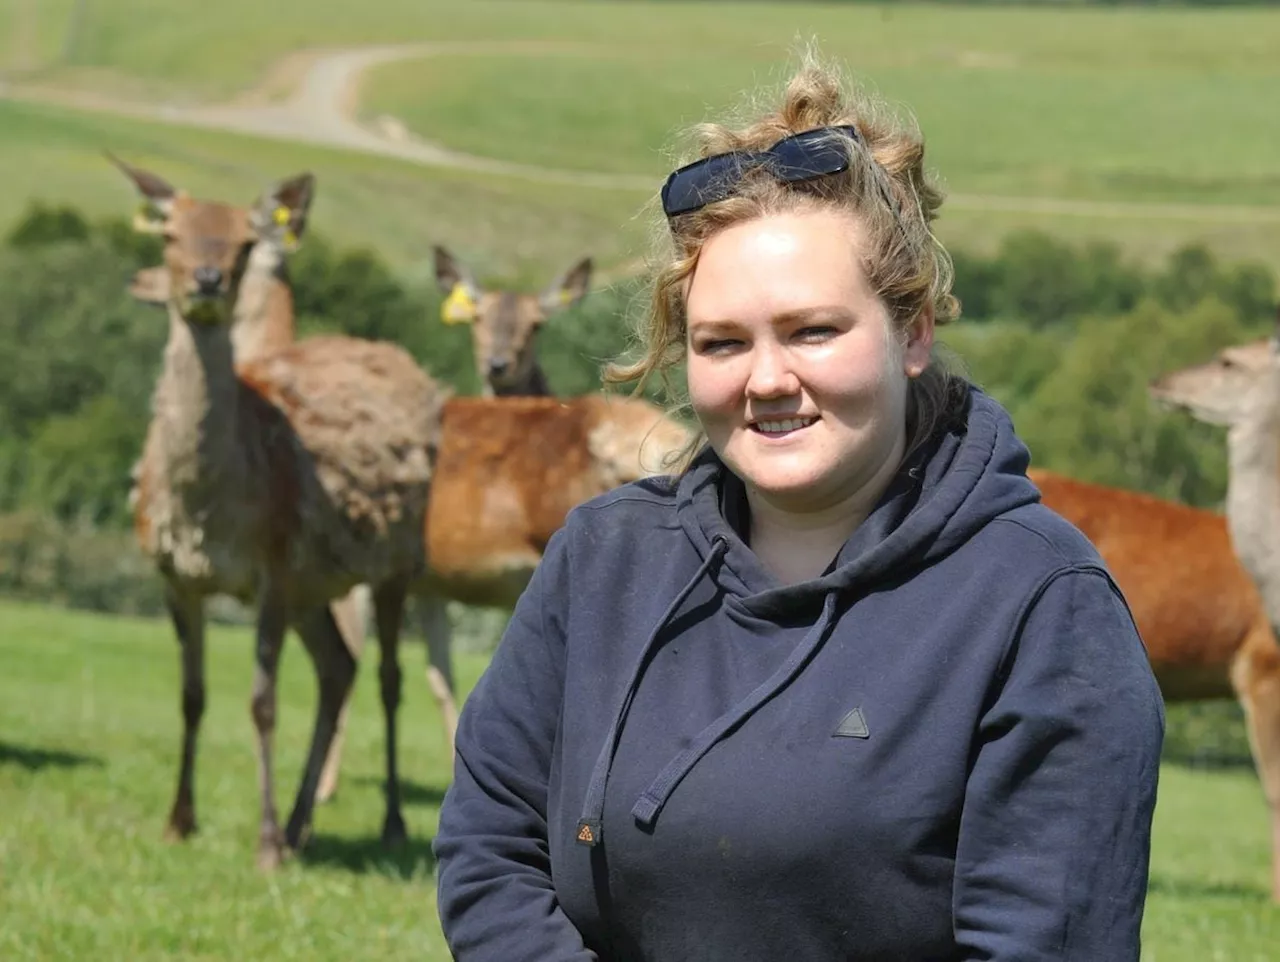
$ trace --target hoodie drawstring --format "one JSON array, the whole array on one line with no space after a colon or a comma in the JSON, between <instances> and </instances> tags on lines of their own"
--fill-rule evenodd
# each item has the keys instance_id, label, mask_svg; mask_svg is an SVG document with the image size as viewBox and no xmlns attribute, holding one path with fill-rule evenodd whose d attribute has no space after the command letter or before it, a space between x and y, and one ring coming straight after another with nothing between
<instances>
[{"instance_id":1,"label":"hoodie drawstring","mask_svg":"<svg viewBox=\"0 0 1280 962\"><path fill-rule=\"evenodd\" d=\"M674 757L639 798L632 809L632 815L643 827L650 828L677 784L711 747L792 679L824 641L834 622L837 593L833 591L826 594L822 613L818 621L775 673L755 689L743 700L703 730L687 748Z\"/></svg>"},{"instance_id":2,"label":"hoodie drawstring","mask_svg":"<svg viewBox=\"0 0 1280 962\"><path fill-rule=\"evenodd\" d=\"M641 674L653 648L664 628L708 571L728 551L728 541L720 535L714 538L708 555L656 624L642 649L630 675L628 686L592 772L588 785L581 818L578 825L576 838L579 843L589 846L598 845L602 837L601 825L606 783L623 724L639 685Z\"/></svg>"}]
</instances>

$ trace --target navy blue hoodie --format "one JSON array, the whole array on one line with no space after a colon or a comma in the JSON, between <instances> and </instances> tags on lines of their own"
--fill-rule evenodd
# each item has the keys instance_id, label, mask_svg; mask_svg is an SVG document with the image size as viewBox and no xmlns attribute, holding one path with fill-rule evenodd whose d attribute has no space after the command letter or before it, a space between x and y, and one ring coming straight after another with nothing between
<instances>
[{"instance_id":1,"label":"navy blue hoodie","mask_svg":"<svg viewBox=\"0 0 1280 962\"><path fill-rule=\"evenodd\" d=\"M1029 457L1001 406L975 388L964 416L918 451L822 577L782 587L743 540L745 509L741 486L708 448L683 476L630 484L576 508L551 542L486 672L466 702L457 735L457 762L437 834L438 906L446 940L459 962L951 962L1137 962L1163 721L1162 701L1126 604L1094 549L1079 532L1043 505L1025 473Z\"/></svg>"}]
</instances>

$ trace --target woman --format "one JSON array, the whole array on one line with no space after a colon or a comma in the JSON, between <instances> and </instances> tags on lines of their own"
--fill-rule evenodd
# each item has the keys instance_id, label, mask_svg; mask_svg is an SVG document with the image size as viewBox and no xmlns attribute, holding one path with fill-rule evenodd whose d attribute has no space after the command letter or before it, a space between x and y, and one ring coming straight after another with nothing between
<instances>
[{"instance_id":1,"label":"woman","mask_svg":"<svg viewBox=\"0 0 1280 962\"><path fill-rule=\"evenodd\" d=\"M1030 459L1002 407L932 359L933 327L957 315L946 256L929 231L941 197L923 173L919 138L845 97L833 74L809 63L790 82L779 110L742 129L700 127L702 160L673 174L661 192L673 247L642 332L647 353L613 378L650 377L685 359L689 400L708 442L679 476L628 485L577 508L553 539L459 725L456 768L436 837L439 912L450 949L461 962L881 960L1024 962L1137 960L1163 719L1162 701L1125 603L1096 552L1076 530L1045 508L1024 473Z\"/></svg>"}]
</instances>

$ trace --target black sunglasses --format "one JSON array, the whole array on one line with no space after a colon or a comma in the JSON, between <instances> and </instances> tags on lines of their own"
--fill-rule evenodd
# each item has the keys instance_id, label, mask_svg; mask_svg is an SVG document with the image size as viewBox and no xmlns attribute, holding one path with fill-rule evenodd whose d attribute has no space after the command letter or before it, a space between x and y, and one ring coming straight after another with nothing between
<instances>
[{"instance_id":1,"label":"black sunglasses","mask_svg":"<svg viewBox=\"0 0 1280 962\"><path fill-rule=\"evenodd\" d=\"M847 148L840 138L832 137L832 132L845 133L858 143L862 140L857 130L852 124L818 128L787 136L763 151L735 151L706 157L678 169L669 175L661 191L664 212L668 218L693 211L731 195L742 176L750 169L766 165L774 177L785 183L794 183L843 172L850 166Z\"/></svg>"}]
</instances>

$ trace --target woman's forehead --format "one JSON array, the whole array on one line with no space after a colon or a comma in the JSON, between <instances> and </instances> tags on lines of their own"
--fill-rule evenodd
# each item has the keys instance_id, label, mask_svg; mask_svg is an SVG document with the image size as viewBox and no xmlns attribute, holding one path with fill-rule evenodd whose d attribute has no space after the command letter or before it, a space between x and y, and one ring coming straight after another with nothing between
<instances>
[{"instance_id":1,"label":"woman's forehead","mask_svg":"<svg viewBox=\"0 0 1280 962\"><path fill-rule=\"evenodd\" d=\"M863 267L858 234L850 219L844 215L806 214L762 217L731 226L709 238L702 248L695 271L685 283L684 296L689 321L739 318L745 314L799 312L855 303L874 297Z\"/></svg>"}]
</instances>

